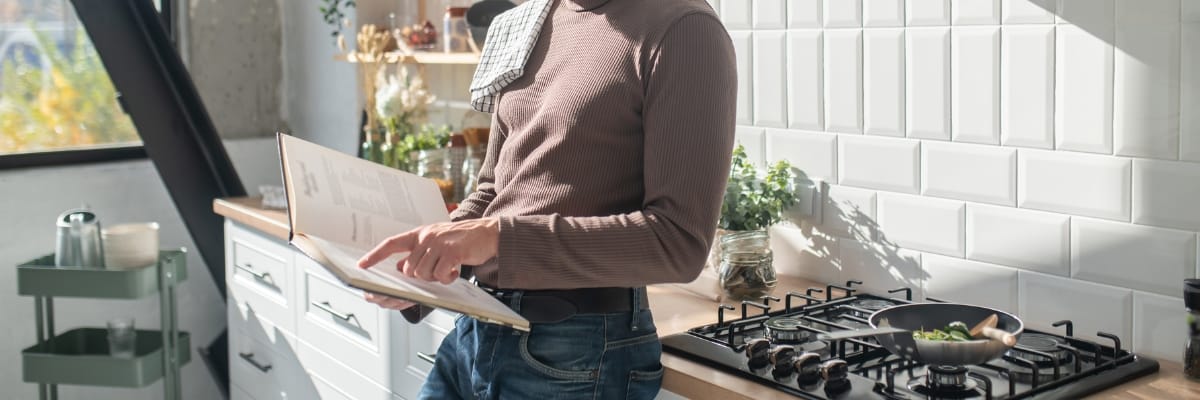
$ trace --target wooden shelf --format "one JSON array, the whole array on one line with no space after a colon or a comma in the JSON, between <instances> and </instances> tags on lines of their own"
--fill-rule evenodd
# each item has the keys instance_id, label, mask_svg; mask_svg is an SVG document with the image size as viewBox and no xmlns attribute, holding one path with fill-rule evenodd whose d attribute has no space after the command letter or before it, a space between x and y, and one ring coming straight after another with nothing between
<instances>
[{"instance_id":1,"label":"wooden shelf","mask_svg":"<svg viewBox=\"0 0 1200 400\"><path fill-rule=\"evenodd\" d=\"M442 52L416 52L407 55L399 52L392 52L384 55L384 61L388 63L442 64L473 65L478 64L480 55L476 53L470 52L446 53ZM359 62L358 53L353 53L339 54L334 56L335 60L355 63Z\"/></svg>"}]
</instances>

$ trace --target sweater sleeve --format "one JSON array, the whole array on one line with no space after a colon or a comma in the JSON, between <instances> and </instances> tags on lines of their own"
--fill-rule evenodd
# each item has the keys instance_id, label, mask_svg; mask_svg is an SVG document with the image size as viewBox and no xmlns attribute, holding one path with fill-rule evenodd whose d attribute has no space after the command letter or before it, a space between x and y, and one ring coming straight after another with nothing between
<instances>
[{"instance_id":1,"label":"sweater sleeve","mask_svg":"<svg viewBox=\"0 0 1200 400\"><path fill-rule=\"evenodd\" d=\"M489 137L488 146L483 164L478 174L478 184L476 190L472 192L461 202L456 210L450 214L450 220L455 222L463 220L476 219L481 217L496 196L495 187L495 177L493 171L497 161L499 151L503 143L504 136L501 132L496 118L493 113Z\"/></svg>"},{"instance_id":2,"label":"sweater sleeve","mask_svg":"<svg viewBox=\"0 0 1200 400\"><path fill-rule=\"evenodd\" d=\"M498 277L500 287L532 289L595 287L632 287L669 282L693 281L703 268L714 233L727 180L734 134L737 77L733 45L722 24L709 13L692 13L673 22L649 57L643 74L645 95L642 112L644 139L643 174L644 196L640 210L623 214L585 217L538 215L500 217Z\"/></svg>"}]
</instances>

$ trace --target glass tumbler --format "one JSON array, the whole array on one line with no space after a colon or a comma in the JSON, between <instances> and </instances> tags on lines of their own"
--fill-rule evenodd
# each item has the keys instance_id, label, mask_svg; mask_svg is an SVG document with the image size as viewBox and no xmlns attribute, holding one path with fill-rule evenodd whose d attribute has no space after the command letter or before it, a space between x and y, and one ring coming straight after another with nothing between
<instances>
[{"instance_id":1,"label":"glass tumbler","mask_svg":"<svg viewBox=\"0 0 1200 400\"><path fill-rule=\"evenodd\" d=\"M136 335L133 318L116 318L107 322L108 333L107 337L109 346L110 355L115 357L132 358L135 354L135 343Z\"/></svg>"}]
</instances>

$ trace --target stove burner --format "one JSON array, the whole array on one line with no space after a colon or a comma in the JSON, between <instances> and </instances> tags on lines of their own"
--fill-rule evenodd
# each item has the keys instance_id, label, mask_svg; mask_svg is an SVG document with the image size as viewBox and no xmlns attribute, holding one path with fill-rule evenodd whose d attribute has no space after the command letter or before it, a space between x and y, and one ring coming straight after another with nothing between
<instances>
[{"instance_id":1,"label":"stove burner","mask_svg":"<svg viewBox=\"0 0 1200 400\"><path fill-rule=\"evenodd\" d=\"M896 305L888 300L870 299L863 299L852 302L850 306L873 312Z\"/></svg>"},{"instance_id":2,"label":"stove burner","mask_svg":"<svg viewBox=\"0 0 1200 400\"><path fill-rule=\"evenodd\" d=\"M1050 358L1016 349L1011 349L1005 353L1004 358L1008 361L1018 365L1024 365L1012 360L1019 359L1033 362L1040 368L1052 368L1057 365L1063 365L1073 360L1072 354L1056 346L1060 344L1068 344L1064 339L1050 335L1035 333L1026 333L1019 336L1017 344L1018 346L1050 355Z\"/></svg>"},{"instance_id":3,"label":"stove burner","mask_svg":"<svg viewBox=\"0 0 1200 400\"><path fill-rule=\"evenodd\" d=\"M766 337L774 344L791 344L807 342L813 340L813 333L799 327L803 326L808 326L808 324L801 320L796 318L782 317L776 317L767 320L764 324L764 328L766 333Z\"/></svg>"},{"instance_id":4,"label":"stove burner","mask_svg":"<svg viewBox=\"0 0 1200 400\"><path fill-rule=\"evenodd\" d=\"M966 399L982 397L977 381L968 378L968 368L960 366L928 366L926 375L914 377L909 383L908 387L912 390L929 398L948 399Z\"/></svg>"}]
</instances>

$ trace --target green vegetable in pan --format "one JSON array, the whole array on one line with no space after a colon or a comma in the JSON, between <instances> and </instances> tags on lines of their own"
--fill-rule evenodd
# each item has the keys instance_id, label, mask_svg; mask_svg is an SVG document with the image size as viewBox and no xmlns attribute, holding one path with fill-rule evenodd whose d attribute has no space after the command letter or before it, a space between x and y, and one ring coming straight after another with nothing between
<instances>
[{"instance_id":1,"label":"green vegetable in pan","mask_svg":"<svg viewBox=\"0 0 1200 400\"><path fill-rule=\"evenodd\" d=\"M927 331L923 329L915 331L912 334L914 339L918 339L934 341L952 341L959 342L973 340L968 328L963 322L955 321L949 324L945 327L941 329L935 329Z\"/></svg>"}]
</instances>

